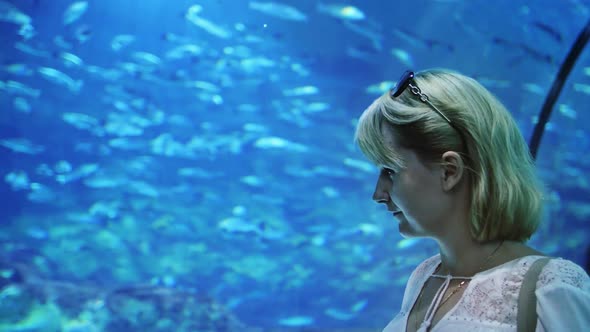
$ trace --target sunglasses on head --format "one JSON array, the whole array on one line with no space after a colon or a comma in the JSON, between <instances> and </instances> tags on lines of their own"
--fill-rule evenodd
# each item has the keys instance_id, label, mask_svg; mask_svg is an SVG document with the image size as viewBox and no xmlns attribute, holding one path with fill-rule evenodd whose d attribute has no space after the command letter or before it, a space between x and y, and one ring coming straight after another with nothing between
<instances>
[{"instance_id":1,"label":"sunglasses on head","mask_svg":"<svg viewBox=\"0 0 590 332\"><path fill-rule=\"evenodd\" d=\"M410 71L405 71L398 82L390 91L390 97L393 99L397 98L400 95L409 87L411 93L418 96L421 101L427 104L442 117L452 126L452 122L433 104L429 100L428 96L426 94L422 93L420 89L413 80L414 76L414 72Z\"/></svg>"}]
</instances>

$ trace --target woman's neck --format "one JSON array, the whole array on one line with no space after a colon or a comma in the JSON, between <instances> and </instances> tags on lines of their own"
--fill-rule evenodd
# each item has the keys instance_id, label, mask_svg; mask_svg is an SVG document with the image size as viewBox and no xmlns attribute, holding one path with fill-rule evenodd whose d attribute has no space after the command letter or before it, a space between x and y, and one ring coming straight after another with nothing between
<instances>
[{"instance_id":1,"label":"woman's neck","mask_svg":"<svg viewBox=\"0 0 590 332\"><path fill-rule=\"evenodd\" d=\"M452 276L457 276L470 277L480 272L488 269L497 265L498 258L502 253L503 241L493 241L486 243L478 243L472 240L461 243L456 241L449 244L444 244L439 241L439 247L441 259L441 266L436 274L449 274Z\"/></svg>"}]
</instances>

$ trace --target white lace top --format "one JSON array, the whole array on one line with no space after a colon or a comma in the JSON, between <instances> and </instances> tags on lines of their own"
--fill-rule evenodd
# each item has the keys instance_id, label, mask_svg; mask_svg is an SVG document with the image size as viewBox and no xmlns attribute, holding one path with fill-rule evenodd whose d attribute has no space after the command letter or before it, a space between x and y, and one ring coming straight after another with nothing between
<instances>
[{"instance_id":1,"label":"white lace top","mask_svg":"<svg viewBox=\"0 0 590 332\"><path fill-rule=\"evenodd\" d=\"M474 275L458 303L445 314L429 331L433 332L482 331L516 331L518 294L525 274L530 266L542 256L525 256ZM590 278L582 268L569 260L556 258L550 260L540 273L535 292L537 299L536 311L538 316L536 332L549 331L588 331L590 327ZM407 283L400 312L393 319L385 328L383 332L396 332L405 331L409 313L426 280L431 276L440 262L440 254L423 261L412 273Z\"/></svg>"}]
</instances>

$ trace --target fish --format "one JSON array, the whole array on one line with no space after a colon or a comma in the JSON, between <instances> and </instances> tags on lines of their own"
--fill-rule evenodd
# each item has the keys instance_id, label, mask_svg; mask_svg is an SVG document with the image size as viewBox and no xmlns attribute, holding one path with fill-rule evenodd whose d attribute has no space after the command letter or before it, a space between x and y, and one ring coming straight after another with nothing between
<instances>
[{"instance_id":1,"label":"fish","mask_svg":"<svg viewBox=\"0 0 590 332\"><path fill-rule=\"evenodd\" d=\"M132 43L137 39L134 35L126 34L119 34L119 35L114 36L111 42L111 48L115 51L119 51Z\"/></svg>"},{"instance_id":2,"label":"fish","mask_svg":"<svg viewBox=\"0 0 590 332\"><path fill-rule=\"evenodd\" d=\"M27 199L33 202L40 203L46 203L55 202L56 198L56 192L49 187L37 182L34 183L31 183L30 189L32 190L27 194Z\"/></svg>"},{"instance_id":3,"label":"fish","mask_svg":"<svg viewBox=\"0 0 590 332\"><path fill-rule=\"evenodd\" d=\"M79 44L83 44L84 43L88 40L90 39L92 32L91 28L87 25L84 25L77 27L74 32L74 38Z\"/></svg>"},{"instance_id":4,"label":"fish","mask_svg":"<svg viewBox=\"0 0 590 332\"><path fill-rule=\"evenodd\" d=\"M254 144L255 147L263 149L283 149L288 151L297 152L306 152L310 149L307 146L297 143L292 142L283 138L278 137L274 136L269 136L267 137L263 137L256 140Z\"/></svg>"},{"instance_id":5,"label":"fish","mask_svg":"<svg viewBox=\"0 0 590 332\"><path fill-rule=\"evenodd\" d=\"M214 36L224 39L228 39L232 37L232 35L230 31L214 23L197 15L202 11L202 7L198 5L192 5L187 11L185 18L190 22Z\"/></svg>"},{"instance_id":6,"label":"fish","mask_svg":"<svg viewBox=\"0 0 590 332\"><path fill-rule=\"evenodd\" d=\"M19 41L14 44L14 47L20 51L27 54L39 57L45 58L49 58L51 55L48 51L40 49L37 49L26 43Z\"/></svg>"},{"instance_id":7,"label":"fish","mask_svg":"<svg viewBox=\"0 0 590 332\"><path fill-rule=\"evenodd\" d=\"M148 144L144 140L138 139L134 139L127 137L116 137L118 138L113 138L108 141L108 145L113 148L129 151L134 150L143 150L147 148Z\"/></svg>"},{"instance_id":8,"label":"fish","mask_svg":"<svg viewBox=\"0 0 590 332\"><path fill-rule=\"evenodd\" d=\"M276 66L276 62L271 59L262 56L253 57L240 60L240 68L247 72L253 72L261 70L267 68L271 68Z\"/></svg>"},{"instance_id":9,"label":"fish","mask_svg":"<svg viewBox=\"0 0 590 332\"><path fill-rule=\"evenodd\" d=\"M22 37L26 40L30 39L36 35L38 33L34 30L36 29L30 24L24 24L26 25L21 25L21 26L18 31L18 35Z\"/></svg>"},{"instance_id":10,"label":"fish","mask_svg":"<svg viewBox=\"0 0 590 332\"><path fill-rule=\"evenodd\" d=\"M308 86L303 86L290 89L287 89L283 90L283 95L288 97L299 96L314 95L319 93L319 89L315 86L307 85Z\"/></svg>"},{"instance_id":11,"label":"fish","mask_svg":"<svg viewBox=\"0 0 590 332\"><path fill-rule=\"evenodd\" d=\"M159 65L163 62L162 61L159 57L154 54L147 52L140 51L132 53L132 56L134 59L142 64L149 65L155 65L155 66Z\"/></svg>"},{"instance_id":12,"label":"fish","mask_svg":"<svg viewBox=\"0 0 590 332\"><path fill-rule=\"evenodd\" d=\"M394 57L396 58L403 64L407 67L412 68L414 67L414 65L412 57L407 51L402 49L394 48L391 52Z\"/></svg>"},{"instance_id":13,"label":"fish","mask_svg":"<svg viewBox=\"0 0 590 332\"><path fill-rule=\"evenodd\" d=\"M381 236L383 232L382 228L374 224L366 223L362 223L357 226L358 231L363 235L366 235Z\"/></svg>"},{"instance_id":14,"label":"fish","mask_svg":"<svg viewBox=\"0 0 590 332\"><path fill-rule=\"evenodd\" d=\"M523 88L524 90L535 94L542 95L544 94L545 90L540 85L533 83L523 83Z\"/></svg>"},{"instance_id":15,"label":"fish","mask_svg":"<svg viewBox=\"0 0 590 332\"><path fill-rule=\"evenodd\" d=\"M172 33L168 32L162 34L161 37L162 40L175 43L184 43L184 44L192 42L191 38L184 36L179 35Z\"/></svg>"},{"instance_id":16,"label":"fish","mask_svg":"<svg viewBox=\"0 0 590 332\"><path fill-rule=\"evenodd\" d=\"M367 306L368 302L368 300L364 299L365 300L361 300L355 303L351 306L351 311L356 312L362 311Z\"/></svg>"},{"instance_id":17,"label":"fish","mask_svg":"<svg viewBox=\"0 0 590 332\"><path fill-rule=\"evenodd\" d=\"M188 88L194 88L209 92L216 93L220 92L220 87L210 82L204 81L184 81L184 86Z\"/></svg>"},{"instance_id":18,"label":"fish","mask_svg":"<svg viewBox=\"0 0 590 332\"><path fill-rule=\"evenodd\" d=\"M560 113L566 117L567 117L571 119L576 119L577 117L577 112L572 108L568 105L564 104L560 104L558 108L559 113Z\"/></svg>"},{"instance_id":19,"label":"fish","mask_svg":"<svg viewBox=\"0 0 590 332\"><path fill-rule=\"evenodd\" d=\"M541 52L523 43L517 42L512 41L504 38L498 37L492 37L492 44L498 45L510 50L519 50L523 52L512 61L511 60L511 65L522 60L531 58L537 61L553 65L556 63L552 56Z\"/></svg>"},{"instance_id":20,"label":"fish","mask_svg":"<svg viewBox=\"0 0 590 332\"><path fill-rule=\"evenodd\" d=\"M189 19L189 20L201 13L203 9L201 5L196 4L191 6L187 9L185 16L185 18Z\"/></svg>"},{"instance_id":21,"label":"fish","mask_svg":"<svg viewBox=\"0 0 590 332\"><path fill-rule=\"evenodd\" d=\"M529 56L533 59L538 60L536 61L542 62L553 65L557 64L556 63L555 59L550 55L545 53L543 53L527 45L523 44L522 43L521 49Z\"/></svg>"},{"instance_id":22,"label":"fish","mask_svg":"<svg viewBox=\"0 0 590 332\"><path fill-rule=\"evenodd\" d=\"M59 174L56 175L55 179L58 183L63 184L69 183L75 181L85 178L99 170L99 165L95 163L88 163L82 165L75 169L70 172Z\"/></svg>"},{"instance_id":23,"label":"fish","mask_svg":"<svg viewBox=\"0 0 590 332\"><path fill-rule=\"evenodd\" d=\"M365 37L370 40L372 48L378 52L382 50L382 43L383 37L380 32L375 30L366 24L358 24L354 21L347 20L343 21L344 28L345 27L361 36Z\"/></svg>"},{"instance_id":24,"label":"fish","mask_svg":"<svg viewBox=\"0 0 590 332\"><path fill-rule=\"evenodd\" d=\"M57 173L66 173L71 172L73 168L71 164L67 161L66 160L62 160L58 162L57 162L54 167L54 171Z\"/></svg>"},{"instance_id":25,"label":"fish","mask_svg":"<svg viewBox=\"0 0 590 332\"><path fill-rule=\"evenodd\" d=\"M362 45L360 46L347 46L346 49L346 55L350 56L350 57L362 60L366 62L375 62L375 55L380 54L371 48Z\"/></svg>"},{"instance_id":26,"label":"fish","mask_svg":"<svg viewBox=\"0 0 590 332\"><path fill-rule=\"evenodd\" d=\"M249 8L256 11L275 17L277 17L285 20L296 21L302 22L307 20L307 15L300 11L296 8L291 6L275 2L262 2L250 1L249 4Z\"/></svg>"},{"instance_id":27,"label":"fish","mask_svg":"<svg viewBox=\"0 0 590 332\"><path fill-rule=\"evenodd\" d=\"M487 36L487 33L476 28L466 23L465 22L462 16L459 11L456 11L454 15L453 16L453 20L454 24L458 26L462 31L473 38L477 40L481 40Z\"/></svg>"},{"instance_id":28,"label":"fish","mask_svg":"<svg viewBox=\"0 0 590 332\"><path fill-rule=\"evenodd\" d=\"M111 120L105 124L104 128L106 132L112 135L117 136L123 137L134 136L141 136L143 133L143 128L134 125L125 121ZM125 119L120 119L123 120Z\"/></svg>"},{"instance_id":29,"label":"fish","mask_svg":"<svg viewBox=\"0 0 590 332\"><path fill-rule=\"evenodd\" d=\"M318 12L325 14L344 20L349 20L356 21L365 19L365 14L361 10L356 7L351 5L337 4L325 4L321 2L317 4L316 8Z\"/></svg>"},{"instance_id":30,"label":"fish","mask_svg":"<svg viewBox=\"0 0 590 332\"><path fill-rule=\"evenodd\" d=\"M508 88L512 86L511 82L507 80L500 80L487 77L479 76L480 77L476 76L474 78L478 80L478 82L488 88Z\"/></svg>"},{"instance_id":31,"label":"fish","mask_svg":"<svg viewBox=\"0 0 590 332\"><path fill-rule=\"evenodd\" d=\"M79 92L83 84L83 80L75 80L66 74L54 68L48 67L39 67L38 71L43 77L52 82L67 87L70 91L75 92Z\"/></svg>"},{"instance_id":32,"label":"fish","mask_svg":"<svg viewBox=\"0 0 590 332\"><path fill-rule=\"evenodd\" d=\"M396 82L392 81L383 81L381 82L369 85L365 90L366 93L380 95L388 91L393 87Z\"/></svg>"},{"instance_id":33,"label":"fish","mask_svg":"<svg viewBox=\"0 0 590 332\"><path fill-rule=\"evenodd\" d=\"M41 91L28 86L20 82L16 81L9 80L4 82L0 80L0 90L3 90L11 94L16 94L34 98L39 98Z\"/></svg>"},{"instance_id":34,"label":"fish","mask_svg":"<svg viewBox=\"0 0 590 332\"><path fill-rule=\"evenodd\" d=\"M576 83L574 83L574 91L583 93L589 95L590 95L590 84Z\"/></svg>"},{"instance_id":35,"label":"fish","mask_svg":"<svg viewBox=\"0 0 590 332\"><path fill-rule=\"evenodd\" d=\"M240 182L241 182L250 186L255 187L262 187L265 183L261 178L253 175L247 175L249 176L244 176L240 178Z\"/></svg>"},{"instance_id":36,"label":"fish","mask_svg":"<svg viewBox=\"0 0 590 332\"><path fill-rule=\"evenodd\" d=\"M337 320L345 321L350 320L357 316L356 313L353 313L334 308L329 308L323 311L326 316L328 316Z\"/></svg>"},{"instance_id":37,"label":"fish","mask_svg":"<svg viewBox=\"0 0 590 332\"><path fill-rule=\"evenodd\" d=\"M256 222L250 221L238 216L234 216L225 218L218 222L217 227L223 232L229 234L249 234L254 236L260 240L275 240L282 239L285 235L283 232L270 228L263 222Z\"/></svg>"},{"instance_id":38,"label":"fish","mask_svg":"<svg viewBox=\"0 0 590 332\"><path fill-rule=\"evenodd\" d=\"M37 239L47 239L48 237L48 233L44 229L37 227L31 227L26 230L26 234L32 238Z\"/></svg>"},{"instance_id":39,"label":"fish","mask_svg":"<svg viewBox=\"0 0 590 332\"><path fill-rule=\"evenodd\" d=\"M313 103L306 104L304 107L304 112L307 113L315 113L324 112L330 109L330 104L322 102L311 102Z\"/></svg>"},{"instance_id":40,"label":"fish","mask_svg":"<svg viewBox=\"0 0 590 332\"><path fill-rule=\"evenodd\" d=\"M4 180L9 184L10 184L12 190L15 191L29 189L30 187L30 181L28 176L26 172L22 171L13 171L8 173L4 176Z\"/></svg>"},{"instance_id":41,"label":"fish","mask_svg":"<svg viewBox=\"0 0 590 332\"><path fill-rule=\"evenodd\" d=\"M188 158L194 158L195 152L183 144L174 140L171 134L167 133L163 133L150 141L149 143L151 152L158 155L171 156L183 157Z\"/></svg>"},{"instance_id":42,"label":"fish","mask_svg":"<svg viewBox=\"0 0 590 332\"><path fill-rule=\"evenodd\" d=\"M45 151L45 147L34 143L26 138L8 138L6 139L0 139L0 146L3 146L15 152L33 155L38 154Z\"/></svg>"},{"instance_id":43,"label":"fish","mask_svg":"<svg viewBox=\"0 0 590 332\"><path fill-rule=\"evenodd\" d=\"M0 21L10 23L16 24L21 26L30 26L32 22L32 18L28 15L19 10L18 8L13 5L9 3L4 1L0 1Z\"/></svg>"},{"instance_id":44,"label":"fish","mask_svg":"<svg viewBox=\"0 0 590 332\"><path fill-rule=\"evenodd\" d=\"M65 11L63 15L63 25L67 25L71 24L80 19L81 16L87 11L88 7L88 2L86 1L79 1L71 4Z\"/></svg>"},{"instance_id":45,"label":"fish","mask_svg":"<svg viewBox=\"0 0 590 332\"><path fill-rule=\"evenodd\" d=\"M22 76L31 76L33 75L33 71L29 66L28 64L22 63L11 63L13 64L8 64L3 66L2 69L3 70L13 75Z\"/></svg>"},{"instance_id":46,"label":"fish","mask_svg":"<svg viewBox=\"0 0 590 332\"><path fill-rule=\"evenodd\" d=\"M84 61L76 55L68 52L60 52L58 55L59 57L63 62L66 67L79 67L83 65Z\"/></svg>"},{"instance_id":47,"label":"fish","mask_svg":"<svg viewBox=\"0 0 590 332\"><path fill-rule=\"evenodd\" d=\"M292 316L288 317L282 318L278 320L278 324L283 326L294 327L308 326L313 324L315 320L314 319L313 317L307 316Z\"/></svg>"},{"instance_id":48,"label":"fish","mask_svg":"<svg viewBox=\"0 0 590 332\"><path fill-rule=\"evenodd\" d=\"M349 158L345 158L343 161L344 164L350 167L351 167L364 171L368 173L374 173L375 171L375 166L367 162L356 159Z\"/></svg>"},{"instance_id":49,"label":"fish","mask_svg":"<svg viewBox=\"0 0 590 332\"><path fill-rule=\"evenodd\" d=\"M82 224L94 224L103 225L105 224L105 220L103 220L100 216L96 216L92 215L85 211L83 212L74 212L70 211L65 214L65 218L69 221L70 221Z\"/></svg>"},{"instance_id":50,"label":"fish","mask_svg":"<svg viewBox=\"0 0 590 332\"><path fill-rule=\"evenodd\" d=\"M98 189L103 189L110 188L108 189L118 188L125 185L127 183L127 179L123 177L112 176L108 176L104 174L97 174L83 180L84 185L91 188Z\"/></svg>"},{"instance_id":51,"label":"fish","mask_svg":"<svg viewBox=\"0 0 590 332\"><path fill-rule=\"evenodd\" d=\"M32 108L31 107L30 103L24 98L20 97L16 97L13 101L13 107L18 111L25 113L30 113Z\"/></svg>"},{"instance_id":52,"label":"fish","mask_svg":"<svg viewBox=\"0 0 590 332\"><path fill-rule=\"evenodd\" d=\"M260 232L259 226L253 223L247 221L241 218L235 217L229 217L222 220L218 222L218 228L224 232L233 233L256 233Z\"/></svg>"},{"instance_id":53,"label":"fish","mask_svg":"<svg viewBox=\"0 0 590 332\"><path fill-rule=\"evenodd\" d=\"M563 43L563 37L560 32L559 33L556 29L549 25L542 22L536 21L531 22L531 26L542 32L543 32L554 40L559 43Z\"/></svg>"},{"instance_id":54,"label":"fish","mask_svg":"<svg viewBox=\"0 0 590 332\"><path fill-rule=\"evenodd\" d=\"M219 177L223 174L219 172L212 172L211 170L207 170L200 168L191 167L187 167L185 168L181 168L177 170L177 174L182 177L185 177L201 179L210 179L215 177Z\"/></svg>"},{"instance_id":55,"label":"fish","mask_svg":"<svg viewBox=\"0 0 590 332\"><path fill-rule=\"evenodd\" d=\"M423 38L410 31L400 28L395 28L393 31L395 35L409 44L414 47L419 47L425 49L432 49L436 47L440 47L449 51L454 51L454 47L452 44L444 42L431 39Z\"/></svg>"},{"instance_id":56,"label":"fish","mask_svg":"<svg viewBox=\"0 0 590 332\"><path fill-rule=\"evenodd\" d=\"M88 211L90 215L95 216L102 217L106 217L110 219L116 218L119 214L119 210L121 205L121 201L113 201L107 202L103 201L99 201L92 204Z\"/></svg>"},{"instance_id":57,"label":"fish","mask_svg":"<svg viewBox=\"0 0 590 332\"><path fill-rule=\"evenodd\" d=\"M54 44L60 48L60 49L64 49L68 50L73 48L73 44L69 41L64 36L60 35L56 35L53 39Z\"/></svg>"},{"instance_id":58,"label":"fish","mask_svg":"<svg viewBox=\"0 0 590 332\"><path fill-rule=\"evenodd\" d=\"M144 181L140 181L134 180L136 181L130 181L126 184L125 189L132 193L138 194L144 196L152 198L158 198L161 194L157 187L150 184Z\"/></svg>"},{"instance_id":59,"label":"fish","mask_svg":"<svg viewBox=\"0 0 590 332\"><path fill-rule=\"evenodd\" d=\"M201 47L195 44L182 44L166 52L165 56L167 59L176 60L185 58L190 57L195 57L201 55L203 51Z\"/></svg>"},{"instance_id":60,"label":"fish","mask_svg":"<svg viewBox=\"0 0 590 332\"><path fill-rule=\"evenodd\" d=\"M96 118L86 114L73 112L64 112L61 116L63 121L79 129L92 131L96 129L96 128L100 126L100 122Z\"/></svg>"},{"instance_id":61,"label":"fish","mask_svg":"<svg viewBox=\"0 0 590 332\"><path fill-rule=\"evenodd\" d=\"M291 70L297 74L302 77L306 77L309 76L310 72L305 66L299 63L292 63L291 66Z\"/></svg>"}]
</instances>

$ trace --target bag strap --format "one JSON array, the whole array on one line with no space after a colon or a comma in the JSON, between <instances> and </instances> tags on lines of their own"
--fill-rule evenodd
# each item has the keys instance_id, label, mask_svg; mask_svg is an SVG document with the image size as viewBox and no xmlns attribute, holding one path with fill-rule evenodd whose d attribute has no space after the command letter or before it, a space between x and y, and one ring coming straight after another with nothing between
<instances>
[{"instance_id":1,"label":"bag strap","mask_svg":"<svg viewBox=\"0 0 590 332\"><path fill-rule=\"evenodd\" d=\"M536 307L536 297L535 293L538 277L541 271L551 258L552 257L545 257L538 259L534 262L525 275L519 293L517 315L517 332L531 332L535 331L537 322Z\"/></svg>"}]
</instances>

